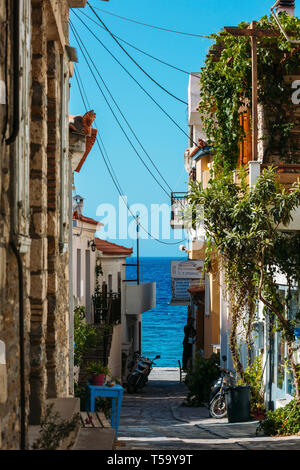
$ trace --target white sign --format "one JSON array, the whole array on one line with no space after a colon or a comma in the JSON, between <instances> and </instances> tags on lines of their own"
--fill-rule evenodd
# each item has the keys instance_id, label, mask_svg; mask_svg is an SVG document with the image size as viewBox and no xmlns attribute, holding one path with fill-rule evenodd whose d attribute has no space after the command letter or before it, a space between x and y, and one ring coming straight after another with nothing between
<instances>
[{"instance_id":1,"label":"white sign","mask_svg":"<svg viewBox=\"0 0 300 470\"><path fill-rule=\"evenodd\" d=\"M171 261L171 277L179 279L204 279L204 260L185 260L181 261L177 260L175 261Z\"/></svg>"}]
</instances>

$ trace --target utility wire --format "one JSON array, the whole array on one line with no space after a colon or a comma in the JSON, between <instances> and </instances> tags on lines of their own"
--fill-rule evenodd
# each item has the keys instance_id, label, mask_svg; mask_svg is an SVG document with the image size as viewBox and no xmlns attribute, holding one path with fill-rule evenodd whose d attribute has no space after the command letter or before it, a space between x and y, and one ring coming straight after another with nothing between
<instances>
[{"instance_id":1,"label":"utility wire","mask_svg":"<svg viewBox=\"0 0 300 470\"><path fill-rule=\"evenodd\" d=\"M75 15L88 30L93 36L102 46L113 58L131 78L142 90L156 105L171 121L188 139L190 138L189 134L184 130L166 110L156 101L153 97L136 79L123 65L114 55L103 43L95 34L83 20L73 11ZM198 145L197 143L193 141L193 143L196 147Z\"/></svg>"},{"instance_id":2,"label":"utility wire","mask_svg":"<svg viewBox=\"0 0 300 470\"><path fill-rule=\"evenodd\" d=\"M124 196L124 193L121 187L113 168L107 152L104 145L102 140L101 140L104 151L105 151L106 159L99 142L98 137L100 137L100 133L98 131L96 139L96 142L103 160L117 191L122 199L127 209L134 219L137 220L137 216L133 213L128 205L127 201ZM75 70L75 77L78 87L85 109L88 110L90 107L86 92L85 91L83 83L80 76L79 69L76 74L76 67ZM152 235L144 226L140 223L141 228L149 235L151 239L165 245L175 245L183 242L186 239L176 242L165 242L154 237ZM95 122L95 127L97 130L96 120ZM107 160L110 162L108 166Z\"/></svg>"},{"instance_id":3,"label":"utility wire","mask_svg":"<svg viewBox=\"0 0 300 470\"><path fill-rule=\"evenodd\" d=\"M130 129L133 133L138 141L139 141L133 130L112 95L103 79L100 74L93 60L84 45L78 34L75 29L71 20L70 19L70 24L72 31L81 51L86 62L104 99L109 107L117 122L124 134L129 143L140 160L145 167L154 179L169 198L169 193L165 189L149 168L142 158L134 145L127 134L115 113L111 106L102 89L91 67L89 62L90 61L93 65L97 73L117 108ZM89 58L88 62L85 54L86 53ZM86 52L84 53L82 48L82 46Z\"/></svg>"},{"instance_id":4,"label":"utility wire","mask_svg":"<svg viewBox=\"0 0 300 470\"><path fill-rule=\"evenodd\" d=\"M113 33L115 37L124 43L141 53L149 57L154 60L159 62L171 68L187 75L191 75L196 77L199 78L199 76L171 64L161 59L160 59L141 49L132 44ZM80 14L83 15L98 26L99 27L106 31L104 27L88 15L82 11L80 11Z\"/></svg>"},{"instance_id":5,"label":"utility wire","mask_svg":"<svg viewBox=\"0 0 300 470\"><path fill-rule=\"evenodd\" d=\"M78 88L86 111L87 111L91 109L80 75L79 70L76 71L76 68L74 68L74 73ZM104 153L105 153L110 166L110 170L107 168L115 184L118 185L118 191L123 194L124 194L124 192L121 187L121 186L117 180L117 177L115 173L108 154L103 141L100 133L98 131L97 137L100 141L102 145ZM101 155L103 155L103 159L106 165L106 161L103 154L98 141L97 142ZM95 126L97 130L96 120L95 121ZM111 173L112 171L113 175Z\"/></svg>"},{"instance_id":6,"label":"utility wire","mask_svg":"<svg viewBox=\"0 0 300 470\"><path fill-rule=\"evenodd\" d=\"M186 105L188 105L188 103L179 98L172 93L170 92L164 87L157 82L151 75L146 72L144 68L140 66L137 62L127 51L120 43L110 31L90 4L91 3L87 2L88 5L94 14L114 40L130 59L148 78L169 95L178 101Z\"/></svg>"},{"instance_id":7,"label":"utility wire","mask_svg":"<svg viewBox=\"0 0 300 470\"><path fill-rule=\"evenodd\" d=\"M173 191L171 187L169 186L167 182L164 178L155 164L148 153L144 148L142 144L134 132L130 126L130 128L132 131L137 140L146 154L157 171L162 178L163 179L170 190L171 192ZM78 77L82 88L84 93L84 90L82 82L80 78L81 77ZM83 100L82 92L80 88L80 85L78 83L79 90L82 98ZM107 153L105 149L104 143L102 142L103 147L105 152ZM86 94L85 97L87 102L88 102L87 99ZM101 137L102 136L99 136L100 140L102 140Z\"/></svg>"},{"instance_id":8,"label":"utility wire","mask_svg":"<svg viewBox=\"0 0 300 470\"><path fill-rule=\"evenodd\" d=\"M94 8L112 16L131 22L135 23L152 28L178 34L195 37L202 38L206 38L211 39L210 36L194 34L192 33L188 33L175 30L173 30L148 24L135 20L124 17L102 9L94 6Z\"/></svg>"}]
</instances>

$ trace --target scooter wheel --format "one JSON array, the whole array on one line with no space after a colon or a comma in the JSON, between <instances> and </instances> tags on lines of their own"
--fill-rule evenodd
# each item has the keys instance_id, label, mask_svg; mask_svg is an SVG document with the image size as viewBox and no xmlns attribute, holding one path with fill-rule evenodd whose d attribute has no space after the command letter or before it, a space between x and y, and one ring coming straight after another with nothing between
<instances>
[{"instance_id":1,"label":"scooter wheel","mask_svg":"<svg viewBox=\"0 0 300 470\"><path fill-rule=\"evenodd\" d=\"M209 411L211 417L217 419L221 419L227 416L227 411L226 407L225 398L224 396L219 395L211 402L210 406Z\"/></svg>"},{"instance_id":2,"label":"scooter wheel","mask_svg":"<svg viewBox=\"0 0 300 470\"><path fill-rule=\"evenodd\" d=\"M126 388L128 393L130 394L135 393L136 389L135 388L132 384L127 384Z\"/></svg>"}]
</instances>

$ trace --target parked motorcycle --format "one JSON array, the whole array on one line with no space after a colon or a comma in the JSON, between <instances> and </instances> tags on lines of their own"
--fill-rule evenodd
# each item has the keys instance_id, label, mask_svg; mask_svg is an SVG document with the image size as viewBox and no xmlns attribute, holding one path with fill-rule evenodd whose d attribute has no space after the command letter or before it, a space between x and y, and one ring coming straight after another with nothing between
<instances>
[{"instance_id":1,"label":"parked motorcycle","mask_svg":"<svg viewBox=\"0 0 300 470\"><path fill-rule=\"evenodd\" d=\"M147 384L149 375L152 369L155 364L155 360L160 358L160 355L158 355L152 360L146 357L141 356L139 352L135 352L134 355L133 360L130 364L131 370L127 378L127 383L126 388L128 393L133 393L142 388Z\"/></svg>"},{"instance_id":2,"label":"parked motorcycle","mask_svg":"<svg viewBox=\"0 0 300 470\"><path fill-rule=\"evenodd\" d=\"M235 377L233 372L221 367L217 364L221 371L221 375L217 381L215 381L211 388L210 398L209 403L209 410L210 416L214 418L219 419L223 418L227 416L227 412L225 398L225 391L227 387L231 387L235 386Z\"/></svg>"}]
</instances>

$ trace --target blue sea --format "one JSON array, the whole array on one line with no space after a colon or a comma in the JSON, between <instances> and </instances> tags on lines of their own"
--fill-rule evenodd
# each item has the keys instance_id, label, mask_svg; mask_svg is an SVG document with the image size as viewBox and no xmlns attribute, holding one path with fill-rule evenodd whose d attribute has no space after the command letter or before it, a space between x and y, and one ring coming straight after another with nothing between
<instances>
[{"instance_id":1,"label":"blue sea","mask_svg":"<svg viewBox=\"0 0 300 470\"><path fill-rule=\"evenodd\" d=\"M157 367L178 367L178 360L182 361L182 344L184 335L183 330L186 323L187 313L187 306L170 306L171 294L171 260L184 258L140 257L140 277L141 282L156 282L156 308L142 314L142 353L148 357L153 358L158 354L162 357L156 361ZM127 279L136 279L136 267L126 267L126 274ZM136 263L136 258L130 258L127 263Z\"/></svg>"}]
</instances>

